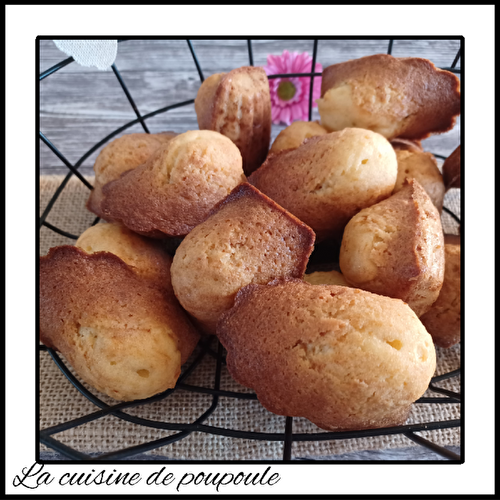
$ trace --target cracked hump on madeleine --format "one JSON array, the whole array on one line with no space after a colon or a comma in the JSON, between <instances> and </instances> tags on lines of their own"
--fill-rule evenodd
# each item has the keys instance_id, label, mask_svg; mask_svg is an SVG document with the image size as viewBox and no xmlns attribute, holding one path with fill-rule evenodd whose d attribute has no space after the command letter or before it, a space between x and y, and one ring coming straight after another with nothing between
<instances>
[{"instance_id":1,"label":"cracked hump on madeleine","mask_svg":"<svg viewBox=\"0 0 500 500\"><path fill-rule=\"evenodd\" d=\"M178 134L172 132L162 132L164 133L152 134L142 133L128 134L115 139L101 150L95 162L94 167L95 177L94 188L91 192L87 204L87 209L101 217L104 215L101 208L101 203L103 198L102 187L109 182L118 178L124 173L146 162L151 155L160 147L166 144Z\"/></svg>"},{"instance_id":2,"label":"cracked hump on madeleine","mask_svg":"<svg viewBox=\"0 0 500 500\"><path fill-rule=\"evenodd\" d=\"M200 129L213 130L219 132L233 141L239 149L242 155L244 173L248 175L263 163L268 153L271 135L271 103L268 79L264 70L259 67L243 67L232 70L228 73L221 73L212 75L203 82L195 100L195 109Z\"/></svg>"},{"instance_id":3,"label":"cracked hump on madeleine","mask_svg":"<svg viewBox=\"0 0 500 500\"><path fill-rule=\"evenodd\" d=\"M176 251L171 269L173 289L180 303L199 323L209 333L215 333L215 325L221 313L232 307L235 295L241 287L251 283L266 283L278 277L291 277L302 278L314 243L314 233L310 228L250 185L243 184L238 187L221 203L210 217L187 235Z\"/></svg>"},{"instance_id":4,"label":"cracked hump on madeleine","mask_svg":"<svg viewBox=\"0 0 500 500\"><path fill-rule=\"evenodd\" d=\"M241 155L237 147L226 137L214 131L203 130L186 132L177 136L155 152L145 163L107 184L103 187L104 199L102 203L104 214L142 235L159 238L184 236L207 217L212 208L229 194L234 187L246 180L243 173Z\"/></svg>"},{"instance_id":5,"label":"cracked hump on madeleine","mask_svg":"<svg viewBox=\"0 0 500 500\"><path fill-rule=\"evenodd\" d=\"M453 73L436 68L432 62L421 58L398 58L385 54L378 54L329 66L323 70L321 97L317 102L322 125L329 130L340 130L347 127L359 127L373 130L390 139L397 137L412 139L423 139L434 133L443 133L453 128L456 118L460 113L460 81Z\"/></svg>"},{"instance_id":6,"label":"cracked hump on madeleine","mask_svg":"<svg viewBox=\"0 0 500 500\"><path fill-rule=\"evenodd\" d=\"M249 182L276 202L311 227L315 231L318 241L331 237L340 237L349 219L363 208L370 206L390 196L394 188L397 176L397 165L396 154L390 143L382 136L372 131L358 128L348 128L338 132L330 133L309 139L301 146L294 150L285 150L275 155L270 155L264 164L249 177Z\"/></svg>"},{"instance_id":7,"label":"cracked hump on madeleine","mask_svg":"<svg viewBox=\"0 0 500 500\"><path fill-rule=\"evenodd\" d=\"M139 275L119 257L109 252L100 252L89 254L74 246L62 246L51 249L48 255L40 258L40 339L45 345L61 352L82 379L96 389L115 399L127 401L147 398L174 387L181 370L181 364L187 360L199 340L199 335L171 293L167 293Z\"/></svg>"},{"instance_id":8,"label":"cracked hump on madeleine","mask_svg":"<svg viewBox=\"0 0 500 500\"><path fill-rule=\"evenodd\" d=\"M406 180L401 190L387 199L360 212L350 220L344 231L339 258L339 264L344 278L353 286L375 293L403 300L420 316L426 312L437 299L443 283L444 273L444 236L439 213L427 194L415 179Z\"/></svg>"},{"instance_id":9,"label":"cracked hump on madeleine","mask_svg":"<svg viewBox=\"0 0 500 500\"><path fill-rule=\"evenodd\" d=\"M461 336L461 252L460 237L455 235L445 235L445 265L444 282L436 302L432 305L431 309L420 318L427 330L431 335L436 345L443 348L448 348L460 342Z\"/></svg>"},{"instance_id":10,"label":"cracked hump on madeleine","mask_svg":"<svg viewBox=\"0 0 500 500\"><path fill-rule=\"evenodd\" d=\"M217 327L217 335L227 351L227 368L235 380L255 391L260 402L270 411L280 415L305 417L320 427L329 430L354 430L383 427L403 424L412 403L424 394L435 371L436 362L434 345L431 338L413 311L401 301L346 287L322 285L311 285L300 280L277 280L265 286L250 285L241 289L236 298L234 307L222 315Z\"/></svg>"}]
</instances>

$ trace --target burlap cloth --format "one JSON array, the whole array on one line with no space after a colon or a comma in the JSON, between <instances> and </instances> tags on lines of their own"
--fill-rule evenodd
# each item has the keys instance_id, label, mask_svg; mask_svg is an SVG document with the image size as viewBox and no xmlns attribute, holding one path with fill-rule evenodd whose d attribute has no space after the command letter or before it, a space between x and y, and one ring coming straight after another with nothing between
<instances>
[{"instance_id":1,"label":"burlap cloth","mask_svg":"<svg viewBox=\"0 0 500 500\"><path fill-rule=\"evenodd\" d=\"M238 439L196 432L177 442L148 452L173 459L202 460L282 460L284 443ZM109 416L52 436L82 453L111 452L168 436L172 432L150 428L127 422L113 416ZM75 389L56 366L47 352L40 352L40 430L83 416L98 409ZM258 401L220 397L217 409L203 424L224 428L274 433L284 433L285 417L274 415L263 408ZM90 190L77 178L72 176L46 218L49 223L78 237L96 218L84 208ZM292 457L325 457L354 451L405 448L417 445L402 435L385 436L325 441L293 442ZM154 420L183 423L192 423L211 405L211 396L178 390L171 396L159 402L125 411L131 414ZM460 404L414 404L407 424L460 419ZM186 384L211 387L214 379L215 359L206 355L200 366L185 380ZM449 349L437 349L437 374L445 373L460 367L460 344ZM440 430L424 431L420 435L442 446L460 446L460 427ZM40 214L44 211L52 196L63 180L64 176L41 176L40 181ZM45 255L51 247L66 244L74 244L74 240L62 236L43 226L40 231L40 255ZM293 433L314 433L323 431L303 418L293 418ZM444 205L460 217L460 190L450 190L446 196ZM220 388L224 390L248 392L245 388L233 381L224 366ZM458 234L458 226L450 216L443 212L442 220L445 232ZM460 376L437 383L441 387L460 393ZM100 398L110 404L114 401L90 389ZM427 390L426 397L439 397L436 393ZM40 445L41 452L48 450L44 445ZM87 178L92 185L93 178Z\"/></svg>"}]
</instances>

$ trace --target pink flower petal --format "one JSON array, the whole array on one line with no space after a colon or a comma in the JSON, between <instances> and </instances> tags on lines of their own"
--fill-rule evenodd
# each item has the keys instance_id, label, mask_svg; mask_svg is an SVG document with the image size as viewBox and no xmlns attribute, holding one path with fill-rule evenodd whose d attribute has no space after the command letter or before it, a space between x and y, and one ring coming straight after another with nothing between
<instances>
[{"instance_id":1,"label":"pink flower petal","mask_svg":"<svg viewBox=\"0 0 500 500\"><path fill-rule=\"evenodd\" d=\"M276 65L280 60L281 59L280 56L272 55L268 55L267 59L267 63L269 66Z\"/></svg>"},{"instance_id":2,"label":"pink flower petal","mask_svg":"<svg viewBox=\"0 0 500 500\"><path fill-rule=\"evenodd\" d=\"M271 69L272 67L273 74L277 74L281 73L283 68L282 65L282 61L280 57L278 56L268 56L268 65Z\"/></svg>"},{"instance_id":3,"label":"pink flower petal","mask_svg":"<svg viewBox=\"0 0 500 500\"><path fill-rule=\"evenodd\" d=\"M287 106L287 108L283 108L281 112L281 119L285 124L290 125L291 123L291 115L290 110Z\"/></svg>"},{"instance_id":4,"label":"pink flower petal","mask_svg":"<svg viewBox=\"0 0 500 500\"><path fill-rule=\"evenodd\" d=\"M301 78L300 81L300 90L301 88L300 94L300 98L303 99L307 99L309 95L309 90L310 86L309 79L307 78Z\"/></svg>"},{"instance_id":5,"label":"pink flower petal","mask_svg":"<svg viewBox=\"0 0 500 500\"><path fill-rule=\"evenodd\" d=\"M264 66L263 68L267 75L269 75L276 74L277 72L276 66L272 65L268 65L270 66Z\"/></svg>"},{"instance_id":6,"label":"pink flower petal","mask_svg":"<svg viewBox=\"0 0 500 500\"><path fill-rule=\"evenodd\" d=\"M307 53L304 53L305 57L301 58L299 72L305 73L309 73L311 71L312 59Z\"/></svg>"},{"instance_id":7,"label":"pink flower petal","mask_svg":"<svg viewBox=\"0 0 500 500\"><path fill-rule=\"evenodd\" d=\"M289 126L293 120L308 120L309 106L310 78L304 77L302 78L294 77L288 78L273 78L269 80L272 108L272 123L284 123ZM267 75L294 73L311 73L312 57L306 52L301 53L284 50L282 55L268 55L267 60L268 65L263 67ZM279 86L282 81L289 81L295 86L296 91L293 97L286 101L282 100L277 93ZM317 107L316 100L321 96L321 77L315 77L313 87L313 107ZM322 73L322 65L316 62L314 72L318 73Z\"/></svg>"},{"instance_id":8,"label":"pink flower petal","mask_svg":"<svg viewBox=\"0 0 500 500\"><path fill-rule=\"evenodd\" d=\"M300 120L302 116L302 110L300 105L299 104L295 104L290 107L291 112L291 116L293 121L298 120Z\"/></svg>"},{"instance_id":9,"label":"pink flower petal","mask_svg":"<svg viewBox=\"0 0 500 500\"><path fill-rule=\"evenodd\" d=\"M280 118L281 112L279 108L273 107L272 108L271 112L272 122L276 124L280 122Z\"/></svg>"},{"instance_id":10,"label":"pink flower petal","mask_svg":"<svg viewBox=\"0 0 500 500\"><path fill-rule=\"evenodd\" d=\"M288 107L289 104L285 101L281 100L278 96L275 101L275 105L278 109L282 109L286 107Z\"/></svg>"}]
</instances>

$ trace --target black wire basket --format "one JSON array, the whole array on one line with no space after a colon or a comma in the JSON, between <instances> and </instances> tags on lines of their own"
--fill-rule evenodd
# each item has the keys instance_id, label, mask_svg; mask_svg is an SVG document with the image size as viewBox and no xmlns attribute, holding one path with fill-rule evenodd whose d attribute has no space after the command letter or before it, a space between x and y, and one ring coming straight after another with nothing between
<instances>
[{"instance_id":1,"label":"black wire basket","mask_svg":"<svg viewBox=\"0 0 500 500\"><path fill-rule=\"evenodd\" d=\"M292 447L293 442L339 440L400 434L419 445L452 462L463 463L460 455L416 433L460 427L462 418L449 420L415 423L394 427L351 432L333 432L293 433L293 417L283 417L283 429L280 433L260 432L207 425L206 421L218 408L221 398L236 398L242 400L257 400L255 393L221 390L221 375L225 367L224 350L216 338L210 337L202 340L189 362L185 365L175 388L145 400L117 403L106 403L82 384L55 351L42 345L38 346L40 353L48 353L53 361L75 388L95 406L95 410L85 415L38 431L39 442L70 460L97 461L133 460L138 455L179 441L194 433L206 433L238 439L282 442L283 446L283 461L289 461L293 458ZM94 456L77 450L57 439L57 434L111 415L122 421L170 432L168 436ZM129 90L117 67L113 64L112 69L137 118L126 123L109 134L84 153L75 163L71 163L65 156L39 128L40 141L69 169L39 218L39 231L43 227L75 241L79 236L48 222L47 217L71 178L75 176L91 191L92 185L79 170L83 163L104 145L136 124L140 124L145 132L149 133L147 120L157 115L194 103L194 99L169 105L143 115L139 111ZM127 410L153 404L171 397L177 391L186 391L211 398L210 405L191 422L185 423L153 420L130 414ZM439 382L460 377L462 369L458 368L435 377L430 381L429 390L439 396L421 398L414 404L423 405L448 404L461 404L460 393L439 387ZM311 81L309 100L309 121L312 116L312 80L322 74L313 72L317 58L320 39L313 39L312 44L312 62L311 72L291 75L270 75L269 79L287 76L309 77ZM214 364L213 376L202 385L191 385L185 381L208 359ZM40 96L40 82L73 62L73 58L69 57L39 74L37 91ZM205 79L204 75L192 42L189 38L186 42L201 82ZM461 57L462 42L460 48L448 67L441 68L458 74L462 71L456 66ZM252 40L245 40L248 52L248 65L254 65ZM459 226L460 218L446 206L442 208ZM391 54L396 38L388 41L387 53ZM434 154L441 160L445 159L444 155ZM40 158L40 142L37 149ZM122 44L128 40L118 40ZM97 217L92 224L99 222ZM41 238L38 234L38 247Z\"/></svg>"}]
</instances>

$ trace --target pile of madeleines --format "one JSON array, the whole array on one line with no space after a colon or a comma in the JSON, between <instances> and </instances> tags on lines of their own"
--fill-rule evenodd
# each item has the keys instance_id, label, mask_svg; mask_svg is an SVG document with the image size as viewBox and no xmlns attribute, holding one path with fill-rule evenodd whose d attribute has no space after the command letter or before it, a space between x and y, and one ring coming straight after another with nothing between
<instances>
[{"instance_id":1,"label":"pile of madeleines","mask_svg":"<svg viewBox=\"0 0 500 500\"><path fill-rule=\"evenodd\" d=\"M105 221L87 229L73 246L57 246L40 258L40 340L47 346L61 352L84 382L117 400L128 401L147 398L174 387L183 367L202 335L216 335L227 351L227 370L236 381L253 390L264 407L275 414L304 417L326 430L356 430L400 425L406 421L411 406L426 390L437 366L435 345L446 348L460 342L460 237L443 234L440 215L446 190L460 187L460 148L445 161L441 172L433 155L422 148L421 139L451 130L460 112L460 82L454 74L438 69L429 60L375 55L328 66L323 72L318 122L294 122L279 134L271 146L271 105L268 80L263 68L245 67L208 77L200 87L194 104L200 129L184 133L130 134L117 138L101 151L95 163L95 184L86 207ZM304 274L314 248L332 241L334 270ZM175 253L167 251L176 240Z\"/></svg>"}]
</instances>

